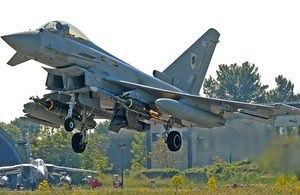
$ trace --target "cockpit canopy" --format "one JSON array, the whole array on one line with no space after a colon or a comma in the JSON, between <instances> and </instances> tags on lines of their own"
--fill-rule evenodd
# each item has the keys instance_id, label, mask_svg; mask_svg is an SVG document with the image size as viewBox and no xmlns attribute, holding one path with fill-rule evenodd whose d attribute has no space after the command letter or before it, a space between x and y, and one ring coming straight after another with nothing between
<instances>
[{"instance_id":1,"label":"cockpit canopy","mask_svg":"<svg viewBox=\"0 0 300 195\"><path fill-rule=\"evenodd\" d=\"M42 26L40 27L46 29L51 32L54 33L58 33L63 36L76 39L81 39L89 41L89 40L82 32L72 25L68 23L61 21L51 21L53 22L49 22Z\"/></svg>"},{"instance_id":2,"label":"cockpit canopy","mask_svg":"<svg viewBox=\"0 0 300 195\"><path fill-rule=\"evenodd\" d=\"M44 166L45 164L43 160L41 159L36 159L34 162L35 165L38 166Z\"/></svg>"}]
</instances>

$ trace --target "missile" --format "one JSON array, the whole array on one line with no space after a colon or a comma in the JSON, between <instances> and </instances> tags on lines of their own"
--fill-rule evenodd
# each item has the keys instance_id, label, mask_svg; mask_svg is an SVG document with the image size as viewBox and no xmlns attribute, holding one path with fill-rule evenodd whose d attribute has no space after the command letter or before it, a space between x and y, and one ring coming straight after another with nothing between
<instances>
[{"instance_id":1,"label":"missile","mask_svg":"<svg viewBox=\"0 0 300 195\"><path fill-rule=\"evenodd\" d=\"M29 122L38 124L46 126L49 126L55 128L60 128L60 125L52 123L51 122L40 119L34 117L30 117L26 116L28 117L20 117L21 120Z\"/></svg>"},{"instance_id":2,"label":"missile","mask_svg":"<svg viewBox=\"0 0 300 195\"><path fill-rule=\"evenodd\" d=\"M122 103L122 104L125 108L133 111L144 115L146 116L150 116L158 119L160 114L156 111L152 109L151 109L149 105L142 102L141 101L129 98L123 98L119 96L112 96L113 99L117 102Z\"/></svg>"},{"instance_id":3,"label":"missile","mask_svg":"<svg viewBox=\"0 0 300 195\"><path fill-rule=\"evenodd\" d=\"M46 109L45 107L34 102L31 102L24 104L24 107L27 113L28 113L34 117L42 120L47 121L51 123L62 125L64 125L65 118L58 114L56 114L47 110ZM92 119L88 118L86 121L87 127L90 129L94 128L96 126L96 122ZM78 127L81 127L81 121L80 121L76 118L74 118L75 125Z\"/></svg>"},{"instance_id":4,"label":"missile","mask_svg":"<svg viewBox=\"0 0 300 195\"><path fill-rule=\"evenodd\" d=\"M47 121L51 123L62 125L64 124L64 118L57 114L55 114L46 110L43 106L38 104L34 102L31 102L24 104L24 107L27 112L28 113L34 117L42 120Z\"/></svg>"},{"instance_id":5,"label":"missile","mask_svg":"<svg viewBox=\"0 0 300 195\"><path fill-rule=\"evenodd\" d=\"M56 100L52 100L48 98L47 99L43 98L42 99L36 98L31 97L30 99L31 99L36 103L43 105L45 108L45 109L58 114L67 115L68 113L69 105L62 103L61 102Z\"/></svg>"},{"instance_id":6,"label":"missile","mask_svg":"<svg viewBox=\"0 0 300 195\"><path fill-rule=\"evenodd\" d=\"M286 112L290 114L300 115L300 109L295 107L290 106L285 104L280 103L276 103L275 105L274 103L274 108L285 111Z\"/></svg>"},{"instance_id":7,"label":"missile","mask_svg":"<svg viewBox=\"0 0 300 195\"><path fill-rule=\"evenodd\" d=\"M248 114L240 112L234 112L232 113L238 117L244 118L246 119L253 120L259 122L266 123L264 124L269 124L273 125L274 123L272 119L265 118L261 117Z\"/></svg>"},{"instance_id":8,"label":"missile","mask_svg":"<svg viewBox=\"0 0 300 195\"><path fill-rule=\"evenodd\" d=\"M209 126L213 127L224 126L226 122L226 120L222 117L212 113L193 106L182 103L182 102L171 99L165 98L161 98L157 100L156 100L155 104L157 108L167 114L171 115L176 118L182 119L197 124L205 126Z\"/></svg>"}]
</instances>

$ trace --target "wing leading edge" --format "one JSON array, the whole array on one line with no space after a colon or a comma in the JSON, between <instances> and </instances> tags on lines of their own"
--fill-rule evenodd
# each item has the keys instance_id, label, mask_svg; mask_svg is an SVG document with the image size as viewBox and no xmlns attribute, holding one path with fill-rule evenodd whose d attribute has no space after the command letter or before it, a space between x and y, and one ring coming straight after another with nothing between
<instances>
[{"instance_id":1,"label":"wing leading edge","mask_svg":"<svg viewBox=\"0 0 300 195\"><path fill-rule=\"evenodd\" d=\"M2 171L9 175L13 174L17 174L21 172L22 168L23 169L29 168L34 166L31 164L17 164L19 165L7 166L0 167L0 172L2 172Z\"/></svg>"},{"instance_id":2,"label":"wing leading edge","mask_svg":"<svg viewBox=\"0 0 300 195\"><path fill-rule=\"evenodd\" d=\"M101 173L100 171L86 170L87 169L72 168L68 167L58 166L51 164L46 164L46 166L49 172L53 173L55 171L66 171L79 172L94 173L94 174Z\"/></svg>"}]
</instances>

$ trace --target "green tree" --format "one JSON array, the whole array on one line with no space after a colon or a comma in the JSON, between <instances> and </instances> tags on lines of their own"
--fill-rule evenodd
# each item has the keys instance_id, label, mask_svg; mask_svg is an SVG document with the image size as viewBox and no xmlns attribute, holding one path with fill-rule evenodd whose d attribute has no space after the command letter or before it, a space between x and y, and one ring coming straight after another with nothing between
<instances>
[{"instance_id":1,"label":"green tree","mask_svg":"<svg viewBox=\"0 0 300 195\"><path fill-rule=\"evenodd\" d=\"M35 136L37 136L37 134L41 132L42 126L34 123L29 123L31 122L24 121L18 118L15 118L14 120L10 122L13 125L17 126L20 130L23 136L24 138L26 132L30 132L36 135Z\"/></svg>"},{"instance_id":2,"label":"green tree","mask_svg":"<svg viewBox=\"0 0 300 195\"><path fill-rule=\"evenodd\" d=\"M300 155L300 139L296 134L297 130L298 129L294 128L290 135L285 134L274 138L269 144L267 148L263 154L258 158L256 162L263 171L267 173L276 174L283 174L287 175L296 174L299 178L300 174L300 169L299 165Z\"/></svg>"},{"instance_id":3,"label":"green tree","mask_svg":"<svg viewBox=\"0 0 300 195\"><path fill-rule=\"evenodd\" d=\"M13 140L18 141L23 141L22 135L20 129L16 126L12 124L7 124L3 122L0 122L0 127L6 131L12 138Z\"/></svg>"},{"instance_id":4,"label":"green tree","mask_svg":"<svg viewBox=\"0 0 300 195\"><path fill-rule=\"evenodd\" d=\"M300 94L294 94L294 85L292 82L281 75L275 78L275 79L277 86L276 88L271 90L267 92L266 97L267 102L282 102L295 101L299 100Z\"/></svg>"},{"instance_id":5,"label":"green tree","mask_svg":"<svg viewBox=\"0 0 300 195\"><path fill-rule=\"evenodd\" d=\"M130 151L134 156L131 161L132 165L131 164L131 169L141 169L146 167L147 154L146 149L146 143L145 134L143 133L138 132L134 137L135 139L136 140L132 141L132 148Z\"/></svg>"},{"instance_id":6,"label":"green tree","mask_svg":"<svg viewBox=\"0 0 300 195\"><path fill-rule=\"evenodd\" d=\"M181 152L182 150L175 153L170 151L165 143L165 141L166 140L162 139L155 142L154 143L154 148L153 152L149 153L149 156L147 157L151 158L153 165L156 168L179 168L180 164L180 158L178 158L181 154Z\"/></svg>"},{"instance_id":7,"label":"green tree","mask_svg":"<svg viewBox=\"0 0 300 195\"><path fill-rule=\"evenodd\" d=\"M109 169L108 166L108 157L103 156L102 153L106 151L101 150L101 144L103 141L107 141L107 138L105 138L97 134L95 134L91 137L88 137L88 143L87 147L83 153L79 154L79 157L81 168L94 170L101 171L105 171Z\"/></svg>"},{"instance_id":8,"label":"green tree","mask_svg":"<svg viewBox=\"0 0 300 195\"><path fill-rule=\"evenodd\" d=\"M217 75L217 79L212 78L210 75L208 79L204 79L204 92L208 97L217 98L240 101L245 102L262 102L265 98L265 91L268 87L268 85L262 85L260 80L260 76L258 72L258 69L255 65L248 62L244 62L241 66L234 64L229 65L223 64L219 65L219 69L216 71Z\"/></svg>"},{"instance_id":9,"label":"green tree","mask_svg":"<svg viewBox=\"0 0 300 195\"><path fill-rule=\"evenodd\" d=\"M63 128L57 129L46 127L36 136L33 134L30 135L31 144L32 148L32 153L34 158L42 158L45 162L63 166L76 167L80 167L79 155L72 150L71 143L72 134L66 132Z\"/></svg>"},{"instance_id":10,"label":"green tree","mask_svg":"<svg viewBox=\"0 0 300 195\"><path fill-rule=\"evenodd\" d=\"M105 120L104 122L99 122L96 126L94 130L97 134L102 135L108 134L109 133L109 129L108 131L110 122L109 120Z\"/></svg>"}]
</instances>

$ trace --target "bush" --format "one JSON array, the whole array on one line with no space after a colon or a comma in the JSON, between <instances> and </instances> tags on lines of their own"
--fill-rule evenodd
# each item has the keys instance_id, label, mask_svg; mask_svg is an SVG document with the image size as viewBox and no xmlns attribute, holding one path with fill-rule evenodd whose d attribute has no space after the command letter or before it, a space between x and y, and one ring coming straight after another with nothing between
<instances>
[{"instance_id":1,"label":"bush","mask_svg":"<svg viewBox=\"0 0 300 195\"><path fill-rule=\"evenodd\" d=\"M167 169L149 169L145 171L142 172L146 177L151 178L158 178L156 177L165 178L171 178L176 175L179 175L181 173L180 170L169 168L165 168Z\"/></svg>"},{"instance_id":2,"label":"bush","mask_svg":"<svg viewBox=\"0 0 300 195\"><path fill-rule=\"evenodd\" d=\"M206 173L209 178L213 177L219 180L241 179L245 181L248 178L252 176L256 176L261 173L260 168L256 167L254 163L248 160L245 160L229 163L218 157L215 157L214 160L215 161L212 165L208 165L201 167L196 167L185 170L184 172L187 173L197 172Z\"/></svg>"}]
</instances>

